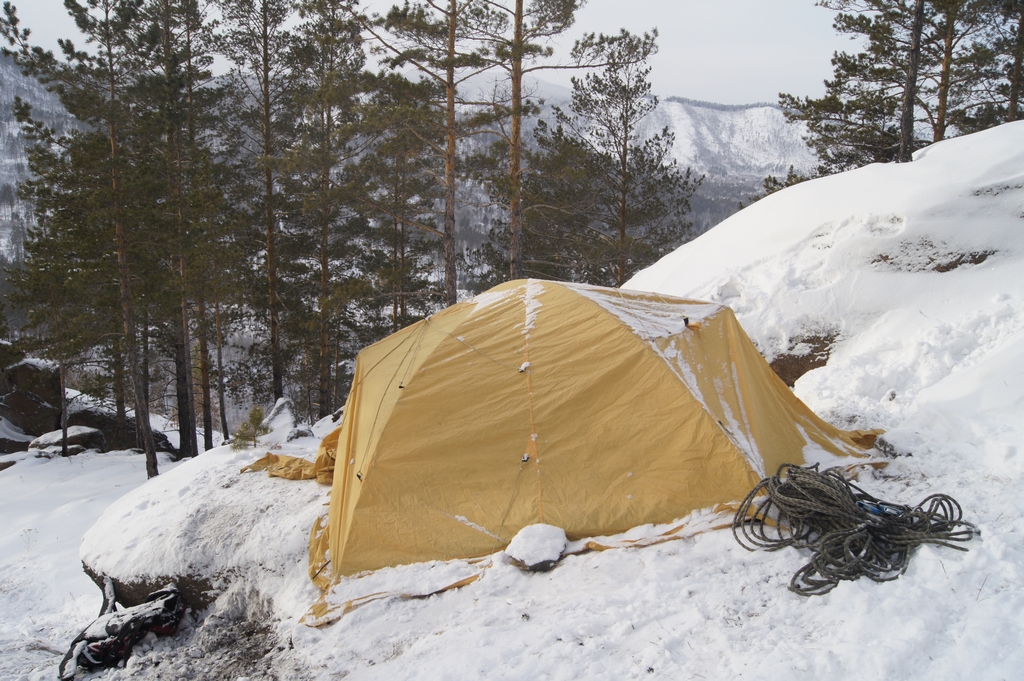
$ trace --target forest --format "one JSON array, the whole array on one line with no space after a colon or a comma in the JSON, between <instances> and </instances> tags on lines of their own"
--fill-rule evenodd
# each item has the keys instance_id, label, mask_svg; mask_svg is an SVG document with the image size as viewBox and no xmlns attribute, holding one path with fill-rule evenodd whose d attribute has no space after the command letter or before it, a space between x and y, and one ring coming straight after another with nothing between
<instances>
[{"instance_id":1,"label":"forest","mask_svg":"<svg viewBox=\"0 0 1024 681\"><path fill-rule=\"evenodd\" d=\"M432 312L507 279L532 277L617 286L692 236L686 212L701 179L671 159L672 133L639 134L640 124L658 103L651 90L647 60L657 50L658 32L584 35L565 59L556 60L551 41L568 31L586 0L411 0L382 13L368 13L353 0L64 0L80 33L62 40L57 55L38 46L8 1L0 25L7 55L60 99L77 124L66 131L46 126L26 101L16 100L14 115L33 143L27 159L31 176L18 190L34 211L21 262L8 270L9 339L59 367L62 386L110 402L120 419L137 415L139 443L157 474L149 416L153 409L177 423L181 456L193 456L231 434L228 403L267 404L288 394L301 418L311 421L334 413L344 403L353 358L360 348ZM823 98L779 96L788 119L803 124L821 176L875 162L910 161L912 152L931 143L1019 118L1024 0L820 0L860 51L836 53ZM549 69L574 69L571 103L544 116L529 83ZM489 238L477 247L458 247L455 208L468 202L487 215ZM765 180L765 194L809 178L793 173ZM156 385L173 385L170 409L154 399Z\"/></svg>"}]
</instances>

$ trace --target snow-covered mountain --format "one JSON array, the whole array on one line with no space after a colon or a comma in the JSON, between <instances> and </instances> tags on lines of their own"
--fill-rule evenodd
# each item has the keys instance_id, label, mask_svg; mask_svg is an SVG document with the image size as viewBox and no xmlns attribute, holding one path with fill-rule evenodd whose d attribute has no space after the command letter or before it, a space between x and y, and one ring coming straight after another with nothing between
<instances>
[{"instance_id":1,"label":"snow-covered mountain","mask_svg":"<svg viewBox=\"0 0 1024 681\"><path fill-rule=\"evenodd\" d=\"M778 106L766 103L727 105L675 97L659 99L658 107L641 123L640 136L651 136L667 128L674 136L673 158L684 168L690 168L695 176L704 176L704 182L691 200L692 211L687 218L694 224L696 234L701 234L736 212L753 197L761 193L763 180L770 175L784 177L791 166L799 172L808 173L817 161L802 139L806 131L804 124L789 123ZM524 86L529 96L542 105L541 117L550 117L553 106L567 110L571 99L571 89L534 78ZM482 77L472 83L470 90L479 99L487 99L494 86L494 82ZM467 231L475 216L466 216ZM527 125L526 144L533 139Z\"/></svg>"},{"instance_id":2,"label":"snow-covered mountain","mask_svg":"<svg viewBox=\"0 0 1024 681\"><path fill-rule=\"evenodd\" d=\"M779 107L769 104L730 106L673 97L663 101L645 122L646 128L656 130L667 127L675 134L674 157L681 165L692 167L696 172L717 178L747 179L759 182L769 175L785 175L791 164L798 170L809 171L815 163L815 158L802 139L803 126L788 123Z\"/></svg>"}]
</instances>

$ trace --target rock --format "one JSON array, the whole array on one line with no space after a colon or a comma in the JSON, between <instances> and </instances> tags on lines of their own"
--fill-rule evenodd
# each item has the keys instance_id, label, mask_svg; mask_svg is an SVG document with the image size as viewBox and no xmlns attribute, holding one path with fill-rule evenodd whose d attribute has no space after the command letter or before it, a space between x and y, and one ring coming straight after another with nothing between
<instances>
[{"instance_id":1,"label":"rock","mask_svg":"<svg viewBox=\"0 0 1024 681\"><path fill-rule=\"evenodd\" d=\"M50 446L42 450L35 450L38 451L42 451L47 458L55 458L63 455L63 448L59 446ZM79 444L69 444L67 448L67 456L69 457L78 455L87 451L87 448Z\"/></svg>"},{"instance_id":2,"label":"rock","mask_svg":"<svg viewBox=\"0 0 1024 681\"><path fill-rule=\"evenodd\" d=\"M67 437L69 448L73 445L78 445L85 449L92 449L103 452L107 450L104 434L98 429L77 425L68 427L68 433ZM30 449L43 449L56 448L60 450L64 433L60 430L54 430L38 437L29 444Z\"/></svg>"},{"instance_id":3,"label":"rock","mask_svg":"<svg viewBox=\"0 0 1024 681\"><path fill-rule=\"evenodd\" d=\"M6 378L17 390L32 394L49 404L55 406L59 406L61 402L60 380L58 371L56 367L40 360L27 359L8 367L4 373Z\"/></svg>"},{"instance_id":4,"label":"rock","mask_svg":"<svg viewBox=\"0 0 1024 681\"><path fill-rule=\"evenodd\" d=\"M18 452L27 451L30 440L18 440L5 437L0 437L0 454L8 454Z\"/></svg>"},{"instance_id":5,"label":"rock","mask_svg":"<svg viewBox=\"0 0 1024 681\"><path fill-rule=\"evenodd\" d=\"M314 434L311 428L307 426L301 426L292 429L288 434L285 441L289 442L306 437L314 437Z\"/></svg>"},{"instance_id":6,"label":"rock","mask_svg":"<svg viewBox=\"0 0 1024 681\"><path fill-rule=\"evenodd\" d=\"M137 447L136 432L136 424L133 416L126 416L124 432L119 432L116 414L111 411L95 405L89 405L71 409L68 419L68 425L85 426L102 431L107 443L108 448L112 450L127 450ZM153 434L156 451L176 454L177 450L173 447L168 439L162 432L154 431Z\"/></svg>"},{"instance_id":7,"label":"rock","mask_svg":"<svg viewBox=\"0 0 1024 681\"><path fill-rule=\"evenodd\" d=\"M560 558L567 545L567 540L564 530L554 526L543 524L534 524L523 528L513 538L505 552L516 566L528 571L547 571L553 568Z\"/></svg>"},{"instance_id":8,"label":"rock","mask_svg":"<svg viewBox=\"0 0 1024 681\"><path fill-rule=\"evenodd\" d=\"M143 603L148 595L174 582L188 606L197 612L203 610L213 603L218 593L209 580L203 577L175 575L171 576L149 577L135 581L122 581L115 578L111 578L114 585L116 600L119 604L129 607ZM83 561L83 571L103 590L103 577Z\"/></svg>"},{"instance_id":9,"label":"rock","mask_svg":"<svg viewBox=\"0 0 1024 681\"><path fill-rule=\"evenodd\" d=\"M49 432L60 427L60 409L34 394L17 388L13 391L0 397L0 416L8 421L17 428L26 433L35 435Z\"/></svg>"},{"instance_id":10,"label":"rock","mask_svg":"<svg viewBox=\"0 0 1024 681\"><path fill-rule=\"evenodd\" d=\"M0 461L0 471L2 471L13 466L14 466L15 462L13 461Z\"/></svg>"},{"instance_id":11,"label":"rock","mask_svg":"<svg viewBox=\"0 0 1024 681\"><path fill-rule=\"evenodd\" d=\"M0 340L0 367L9 367L21 361L25 358L25 353L18 349L8 341L4 340ZM0 394L4 394L13 389L13 385L6 376L6 372L0 372Z\"/></svg>"},{"instance_id":12,"label":"rock","mask_svg":"<svg viewBox=\"0 0 1024 681\"><path fill-rule=\"evenodd\" d=\"M294 405L291 399L287 397L283 397L278 399L270 413L262 422L262 425L268 427L272 430L285 429L290 430L295 427L294 409Z\"/></svg>"},{"instance_id":13,"label":"rock","mask_svg":"<svg viewBox=\"0 0 1024 681\"><path fill-rule=\"evenodd\" d=\"M30 442L34 437L25 434L4 419L0 419L0 454L8 454L16 452L26 451Z\"/></svg>"}]
</instances>

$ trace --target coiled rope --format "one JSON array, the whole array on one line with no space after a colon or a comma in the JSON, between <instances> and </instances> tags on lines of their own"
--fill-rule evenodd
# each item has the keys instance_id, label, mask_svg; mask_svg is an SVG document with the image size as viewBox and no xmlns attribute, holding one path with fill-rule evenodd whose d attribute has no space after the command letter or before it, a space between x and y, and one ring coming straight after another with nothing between
<instances>
[{"instance_id":1,"label":"coiled rope","mask_svg":"<svg viewBox=\"0 0 1024 681\"><path fill-rule=\"evenodd\" d=\"M737 541L748 550L764 549L774 551L788 546L811 549L812 559L794 574L788 589L800 595L808 596L828 593L843 580L855 580L864 575L877 582L894 580L906 571L912 549L927 542L963 551L968 550L951 542L967 542L978 532L975 526L962 519L962 509L955 499L945 494L931 495L913 507L881 501L845 479L839 467L819 472L817 464L807 467L784 463L776 475L762 480L743 501L733 519L732 530ZM764 494L763 502L754 504Z\"/></svg>"}]
</instances>

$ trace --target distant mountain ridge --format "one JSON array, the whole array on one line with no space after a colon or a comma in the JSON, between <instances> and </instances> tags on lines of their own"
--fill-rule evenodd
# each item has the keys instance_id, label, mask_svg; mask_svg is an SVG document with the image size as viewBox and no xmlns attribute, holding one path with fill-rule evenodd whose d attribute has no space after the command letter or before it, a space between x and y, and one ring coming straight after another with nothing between
<instances>
[{"instance_id":1,"label":"distant mountain ridge","mask_svg":"<svg viewBox=\"0 0 1024 681\"><path fill-rule=\"evenodd\" d=\"M808 171L815 164L815 157L803 141L804 127L787 122L781 108L767 103L742 106L718 105L672 97L660 102L658 107L644 123L649 130L667 127L675 133L675 158L681 164L715 177L743 178L761 181L767 175L785 174L790 165L801 171Z\"/></svg>"},{"instance_id":2,"label":"distant mountain ridge","mask_svg":"<svg viewBox=\"0 0 1024 681\"><path fill-rule=\"evenodd\" d=\"M703 184L691 201L692 211L688 219L694 223L694 233L700 234L739 210L740 203L749 203L751 198L761 192L763 180L770 175L785 176L790 166L806 174L816 165L816 159L803 140L806 130L805 125L788 122L780 106L772 103L723 104L674 96L659 99L658 108L642 123L641 136L651 136L667 127L675 136L673 157L684 168L691 168L696 176L705 176ZM541 80L535 80L526 87L533 97L543 101L546 108L557 106L566 109L571 99L571 89Z\"/></svg>"}]
</instances>

